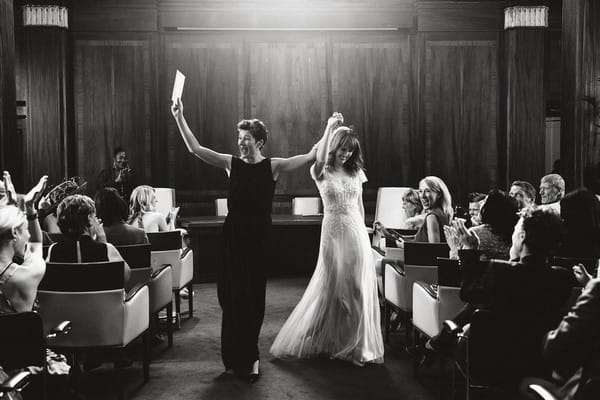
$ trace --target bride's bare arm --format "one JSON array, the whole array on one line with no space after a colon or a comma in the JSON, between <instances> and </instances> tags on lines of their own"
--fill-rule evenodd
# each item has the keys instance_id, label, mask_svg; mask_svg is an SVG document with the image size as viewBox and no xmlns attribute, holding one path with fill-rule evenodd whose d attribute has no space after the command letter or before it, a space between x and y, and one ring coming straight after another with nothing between
<instances>
[{"instance_id":1,"label":"bride's bare arm","mask_svg":"<svg viewBox=\"0 0 600 400\"><path fill-rule=\"evenodd\" d=\"M329 152L330 138L333 131L339 126L343 123L343 118L342 114L335 112L329 119L322 138L317 144L316 160L314 168L314 173L318 180L320 179L325 165L327 161L327 157Z\"/></svg>"},{"instance_id":2,"label":"bride's bare arm","mask_svg":"<svg viewBox=\"0 0 600 400\"><path fill-rule=\"evenodd\" d=\"M171 110L183 139L189 152L193 154L208 164L228 170L231 170L231 162L232 156L229 154L222 154L201 145L200 144L189 127L183 115L183 106L181 99L177 98L177 103L172 105Z\"/></svg>"}]
</instances>

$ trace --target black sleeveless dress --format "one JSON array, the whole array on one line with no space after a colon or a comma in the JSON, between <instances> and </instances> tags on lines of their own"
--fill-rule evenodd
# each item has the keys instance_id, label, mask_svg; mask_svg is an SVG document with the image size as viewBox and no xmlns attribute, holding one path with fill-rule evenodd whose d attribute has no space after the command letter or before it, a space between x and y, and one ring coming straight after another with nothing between
<instances>
[{"instance_id":1,"label":"black sleeveless dress","mask_svg":"<svg viewBox=\"0 0 600 400\"><path fill-rule=\"evenodd\" d=\"M249 372L254 361L259 360L258 337L263 322L265 307L266 272L270 262L271 228L271 214L275 183L272 176L271 161L268 157L257 164L249 164L233 156L229 180L228 213L224 226L221 251L222 261L218 274L217 288L219 302L223 312L222 318L221 349L223 362L226 369L233 369L242 373Z\"/></svg>"}]
</instances>

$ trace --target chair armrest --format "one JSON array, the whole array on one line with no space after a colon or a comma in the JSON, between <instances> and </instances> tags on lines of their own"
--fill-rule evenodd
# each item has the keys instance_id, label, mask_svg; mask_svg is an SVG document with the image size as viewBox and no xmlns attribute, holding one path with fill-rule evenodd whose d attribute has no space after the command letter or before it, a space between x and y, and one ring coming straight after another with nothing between
<instances>
[{"instance_id":1,"label":"chair armrest","mask_svg":"<svg viewBox=\"0 0 600 400\"><path fill-rule=\"evenodd\" d=\"M384 271L386 265L389 265L396 270L397 273L401 275L405 275L405 272L403 266L398 263L397 260L387 258L383 258L385 259L382 259L382 271Z\"/></svg>"},{"instance_id":2,"label":"chair armrest","mask_svg":"<svg viewBox=\"0 0 600 400\"><path fill-rule=\"evenodd\" d=\"M157 276L164 270L167 268L172 267L172 265L170 264L162 264L160 267L151 273L150 278L153 279Z\"/></svg>"},{"instance_id":3,"label":"chair armrest","mask_svg":"<svg viewBox=\"0 0 600 400\"><path fill-rule=\"evenodd\" d=\"M53 328L51 330L47 337L49 339L53 338L60 334L65 334L69 333L72 327L71 321L66 320L68 321L63 321Z\"/></svg>"},{"instance_id":4,"label":"chair armrest","mask_svg":"<svg viewBox=\"0 0 600 400\"><path fill-rule=\"evenodd\" d=\"M438 294L437 292L431 284L425 282L419 281L415 281L414 284L420 286L428 295L434 299L436 299Z\"/></svg>"},{"instance_id":5,"label":"chair armrest","mask_svg":"<svg viewBox=\"0 0 600 400\"><path fill-rule=\"evenodd\" d=\"M447 329L451 332L459 332L462 330L454 321L450 320L447 320L443 322L444 327Z\"/></svg>"},{"instance_id":6,"label":"chair armrest","mask_svg":"<svg viewBox=\"0 0 600 400\"><path fill-rule=\"evenodd\" d=\"M557 386L553 383L540 378L529 377L525 379L521 385L521 392L525 392L527 394L527 398L531 399L552 400L557 400L562 398L557 392Z\"/></svg>"},{"instance_id":7,"label":"chair armrest","mask_svg":"<svg viewBox=\"0 0 600 400\"><path fill-rule=\"evenodd\" d=\"M131 288L127 293L125 298L125 302L126 302L133 298L142 288L148 286L145 284L137 284Z\"/></svg>"},{"instance_id":8,"label":"chair armrest","mask_svg":"<svg viewBox=\"0 0 600 400\"><path fill-rule=\"evenodd\" d=\"M374 250L382 256L385 256L385 251L384 251L380 248L376 246L372 246L373 251Z\"/></svg>"},{"instance_id":9,"label":"chair armrest","mask_svg":"<svg viewBox=\"0 0 600 400\"><path fill-rule=\"evenodd\" d=\"M26 371L21 371L16 373L9 375L4 381L0 382L0 394L3 394L22 389L28 384L28 380L32 372Z\"/></svg>"},{"instance_id":10,"label":"chair armrest","mask_svg":"<svg viewBox=\"0 0 600 400\"><path fill-rule=\"evenodd\" d=\"M187 247L183 249L180 255L180 259L184 259L189 252L193 250L189 247Z\"/></svg>"}]
</instances>

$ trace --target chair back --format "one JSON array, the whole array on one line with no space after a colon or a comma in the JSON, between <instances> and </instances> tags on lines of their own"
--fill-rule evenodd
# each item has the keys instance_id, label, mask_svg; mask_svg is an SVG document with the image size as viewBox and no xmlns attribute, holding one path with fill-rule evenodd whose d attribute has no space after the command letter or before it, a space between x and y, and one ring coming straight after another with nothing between
<instances>
[{"instance_id":1,"label":"chair back","mask_svg":"<svg viewBox=\"0 0 600 400\"><path fill-rule=\"evenodd\" d=\"M24 312L22 313L0 314L0 365L7 370L19 369L31 366L45 366L46 354L46 343L44 334L42 321L39 315L33 312Z\"/></svg>"},{"instance_id":2,"label":"chair back","mask_svg":"<svg viewBox=\"0 0 600 400\"><path fill-rule=\"evenodd\" d=\"M437 266L437 258L447 258L449 254L449 246L445 243L438 243L416 242L406 241L404 244L404 256L405 264L420 266Z\"/></svg>"},{"instance_id":3,"label":"chair back","mask_svg":"<svg viewBox=\"0 0 600 400\"><path fill-rule=\"evenodd\" d=\"M215 199L215 204L216 216L226 216L228 215L228 211L227 198L219 198Z\"/></svg>"},{"instance_id":4,"label":"chair back","mask_svg":"<svg viewBox=\"0 0 600 400\"><path fill-rule=\"evenodd\" d=\"M57 242L61 241L64 237L65 236L61 233L48 233L48 235L52 240L53 242Z\"/></svg>"},{"instance_id":5,"label":"chair back","mask_svg":"<svg viewBox=\"0 0 600 400\"><path fill-rule=\"evenodd\" d=\"M459 260L440 257L437 257L436 263L438 267L438 286L451 287L460 287L461 281L461 277Z\"/></svg>"},{"instance_id":6,"label":"chair back","mask_svg":"<svg viewBox=\"0 0 600 400\"><path fill-rule=\"evenodd\" d=\"M321 211L321 201L319 197L296 197L292 199L292 215L318 215Z\"/></svg>"},{"instance_id":7,"label":"chair back","mask_svg":"<svg viewBox=\"0 0 600 400\"><path fill-rule=\"evenodd\" d=\"M151 244L142 244L140 245L129 245L115 246L125 261L131 269L131 276L127 283L127 289L128 289L138 284L142 284L148 282L152 273L151 264Z\"/></svg>"},{"instance_id":8,"label":"chair back","mask_svg":"<svg viewBox=\"0 0 600 400\"><path fill-rule=\"evenodd\" d=\"M181 235L179 231L168 231L164 232L148 233L148 238L151 244L151 263L152 271L155 272L162 268L163 265L170 264L172 268L172 281L174 286L180 283L182 274L180 254L181 252Z\"/></svg>"},{"instance_id":9,"label":"chair back","mask_svg":"<svg viewBox=\"0 0 600 400\"><path fill-rule=\"evenodd\" d=\"M167 217L169 213L176 205L176 197L174 188L155 188L155 192L157 201L156 207L156 211Z\"/></svg>"},{"instance_id":10,"label":"chair back","mask_svg":"<svg viewBox=\"0 0 600 400\"><path fill-rule=\"evenodd\" d=\"M63 320L70 320L74 328L70 334L64 337L57 337L52 345L58 347L81 347L114 346L122 345L125 335L126 328L123 323L127 318L124 302L125 298L124 283L123 261L114 261L110 262L86 263L60 263L50 262L46 263L46 273L39 286L38 297L40 306L39 311L44 323L44 329L46 333ZM143 309L148 310L147 288L145 288L145 305ZM139 316L135 318L144 318L144 316ZM147 323L147 311L145 317Z\"/></svg>"},{"instance_id":11,"label":"chair back","mask_svg":"<svg viewBox=\"0 0 600 400\"><path fill-rule=\"evenodd\" d=\"M380 187L378 190L376 204L375 215L374 220L382 223L387 228L397 229L404 228L407 217L402 207L402 198L404 195L410 188L404 187Z\"/></svg>"}]
</instances>

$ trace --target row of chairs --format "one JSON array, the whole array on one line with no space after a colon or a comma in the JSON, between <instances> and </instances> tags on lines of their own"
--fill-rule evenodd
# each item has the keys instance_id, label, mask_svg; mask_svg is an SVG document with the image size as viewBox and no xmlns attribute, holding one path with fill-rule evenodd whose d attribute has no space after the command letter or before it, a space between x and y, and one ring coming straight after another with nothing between
<instances>
[{"instance_id":1,"label":"row of chairs","mask_svg":"<svg viewBox=\"0 0 600 400\"><path fill-rule=\"evenodd\" d=\"M46 273L38 289L40 313L46 331L60 321L69 320L73 327L71 334L54 340L51 347L73 355L75 365L79 360L79 356L93 349L109 349L117 356L137 338L142 338L142 352L144 380L149 379L150 347L150 336L156 329L155 323L161 310L166 309L166 321L169 347L173 345L172 309L175 302L176 320L181 321L181 305L180 290L187 286L189 295L189 317L193 318L193 253L189 250L181 252L181 233L177 231L148 233L150 244L123 246L116 247L133 272L126 287L123 272L123 262L81 263L74 264L48 262L46 268Z\"/></svg>"},{"instance_id":2,"label":"row of chairs","mask_svg":"<svg viewBox=\"0 0 600 400\"><path fill-rule=\"evenodd\" d=\"M438 244L411 242L404 242L404 249L386 248L374 250L374 256L382 269L381 289L384 300L384 321L385 339L389 342L390 330L390 315L394 310L405 325L406 343L422 348L426 340L439 334L445 321L454 317L465 305L459 296L460 290L461 274L458 260L448 259L449 247L445 244ZM472 318L469 337L466 341L466 359L455 362L454 374L459 373L464 377L466 398L468 399L473 388L494 386L502 377L501 368L511 368L510 363L519 362L511 357L511 350L498 345L501 341L506 343L507 336L492 313L479 309ZM578 262L593 270L599 260L555 257L552 261L553 266L569 269ZM570 299L563 307L565 314L576 299L582 288L574 288ZM418 376L419 360L414 358L414 375ZM453 386L457 380L453 377ZM453 387L452 394L457 389Z\"/></svg>"}]
</instances>

